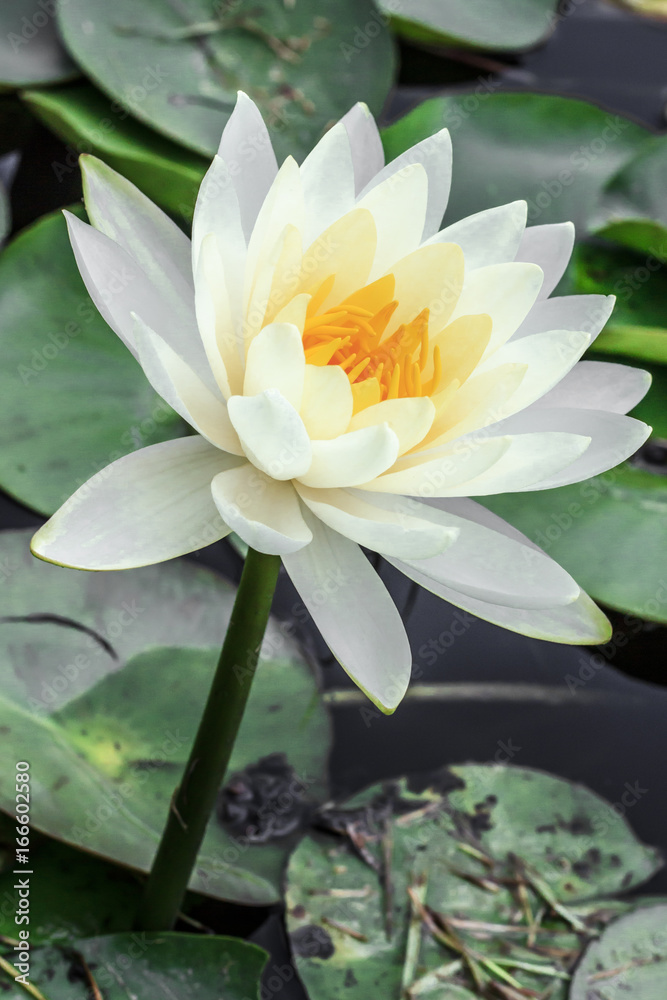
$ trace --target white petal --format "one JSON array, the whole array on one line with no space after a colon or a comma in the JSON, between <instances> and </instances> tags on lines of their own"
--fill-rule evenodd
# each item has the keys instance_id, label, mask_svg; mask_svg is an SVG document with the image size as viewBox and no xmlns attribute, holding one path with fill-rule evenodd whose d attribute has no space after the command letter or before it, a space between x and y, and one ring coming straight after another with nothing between
<instances>
[{"instance_id":1,"label":"white petal","mask_svg":"<svg viewBox=\"0 0 667 1000\"><path fill-rule=\"evenodd\" d=\"M429 497L465 494L468 482L498 462L510 446L510 439L495 438L478 442L475 447L457 447L457 441L444 448L404 457L397 462L394 470L361 484L363 489L375 492L400 494L425 498Z\"/></svg>"},{"instance_id":2,"label":"white petal","mask_svg":"<svg viewBox=\"0 0 667 1000\"><path fill-rule=\"evenodd\" d=\"M91 224L125 249L137 262L149 278L170 298L179 298L191 308L193 284L190 257L190 241L177 225L133 184L102 161L88 154L80 156L86 210Z\"/></svg>"},{"instance_id":3,"label":"white petal","mask_svg":"<svg viewBox=\"0 0 667 1000\"><path fill-rule=\"evenodd\" d=\"M429 397L408 397L397 399L386 400L365 408L353 416L350 423L350 432L384 423L395 433L399 441L399 455L403 454L419 444L430 430L436 413L435 408Z\"/></svg>"},{"instance_id":4,"label":"white petal","mask_svg":"<svg viewBox=\"0 0 667 1000\"><path fill-rule=\"evenodd\" d=\"M415 562L415 556L408 556L405 563L438 584L451 588L469 597L501 605L523 608L548 608L573 602L580 595L580 588L568 573L539 549L508 537L504 534L452 513L448 500L430 500L424 507L422 516L457 530L458 537L455 543L442 554Z\"/></svg>"},{"instance_id":5,"label":"white petal","mask_svg":"<svg viewBox=\"0 0 667 1000\"><path fill-rule=\"evenodd\" d=\"M527 364L526 375L509 400L506 409L508 415L526 407L552 389L575 365L590 343L590 335L579 331L552 331L517 340L511 340L478 367L475 374L492 371L501 365L512 364Z\"/></svg>"},{"instance_id":6,"label":"white petal","mask_svg":"<svg viewBox=\"0 0 667 1000\"><path fill-rule=\"evenodd\" d=\"M384 424L350 432L331 440L317 440L312 442L312 463L307 471L298 475L300 483L317 488L340 488L358 485L381 474L393 465L398 454L399 443L396 435Z\"/></svg>"},{"instance_id":7,"label":"white petal","mask_svg":"<svg viewBox=\"0 0 667 1000\"><path fill-rule=\"evenodd\" d=\"M401 154L383 168L369 183L361 193L362 197L379 184L416 163L420 163L426 171L428 180L428 198L422 239L427 239L438 231L447 205L451 185L452 163L452 147L450 134L446 128L422 140Z\"/></svg>"},{"instance_id":8,"label":"white petal","mask_svg":"<svg viewBox=\"0 0 667 1000\"><path fill-rule=\"evenodd\" d=\"M340 120L346 129L349 137L353 161L355 181L355 190L358 194L368 183L384 166L384 154L381 140L377 126L373 117L366 104L359 102Z\"/></svg>"},{"instance_id":9,"label":"white petal","mask_svg":"<svg viewBox=\"0 0 667 1000\"><path fill-rule=\"evenodd\" d=\"M293 294L301 270L302 260L302 240L300 231L295 226L287 224L272 245L268 245L261 251L248 300L246 305L242 327L242 337L245 351L263 326L273 322L280 309Z\"/></svg>"},{"instance_id":10,"label":"white petal","mask_svg":"<svg viewBox=\"0 0 667 1000\"><path fill-rule=\"evenodd\" d=\"M355 182L350 141L344 124L340 122L331 128L317 144L300 166L306 215L304 242L309 246L322 231L355 206Z\"/></svg>"},{"instance_id":11,"label":"white petal","mask_svg":"<svg viewBox=\"0 0 667 1000\"><path fill-rule=\"evenodd\" d=\"M238 339L232 317L222 263L215 234L211 232L202 240L195 281L195 307L199 331L209 365L221 393L226 398L241 391L243 375Z\"/></svg>"},{"instance_id":12,"label":"white petal","mask_svg":"<svg viewBox=\"0 0 667 1000\"><path fill-rule=\"evenodd\" d=\"M291 484L272 479L249 463L220 473L212 481L211 488L213 499L222 518L250 547L266 554L281 555L296 551L309 543L313 536L303 519L297 494Z\"/></svg>"},{"instance_id":13,"label":"white petal","mask_svg":"<svg viewBox=\"0 0 667 1000\"><path fill-rule=\"evenodd\" d=\"M404 567L395 560L394 565L415 581L442 598L490 622L519 633L541 639L573 644L586 643L605 643L611 636L611 626L603 614L583 591L577 600L571 604L542 610L515 609L476 600L426 578L411 567ZM487 527L541 553L537 545L511 525L481 505L467 498L448 499L441 501L426 501L430 504L437 502L445 510L472 522Z\"/></svg>"},{"instance_id":14,"label":"white petal","mask_svg":"<svg viewBox=\"0 0 667 1000\"><path fill-rule=\"evenodd\" d=\"M384 711L391 712L397 707L407 688L411 672L411 652L403 624L391 597L357 545L330 529L310 514L308 521L313 533L313 541L301 551L283 556L283 563L302 600L333 654L354 681L368 697Z\"/></svg>"},{"instance_id":15,"label":"white petal","mask_svg":"<svg viewBox=\"0 0 667 1000\"><path fill-rule=\"evenodd\" d=\"M391 271L395 278L394 298L399 303L387 327L386 335L391 335L400 325L414 320L425 308L429 309L430 330L438 330L444 327L455 308L463 286L465 261L461 249L454 243L422 246L396 263Z\"/></svg>"},{"instance_id":16,"label":"white petal","mask_svg":"<svg viewBox=\"0 0 667 1000\"><path fill-rule=\"evenodd\" d=\"M246 257L246 241L242 226L240 209L236 192L228 166L220 157L215 156L202 182L196 201L192 227L192 269L196 275L199 267L202 241L211 234L216 238L222 269L217 274L216 283L224 285L229 304L229 309L235 325L241 323L242 295Z\"/></svg>"},{"instance_id":17,"label":"white petal","mask_svg":"<svg viewBox=\"0 0 667 1000\"><path fill-rule=\"evenodd\" d=\"M265 389L277 389L296 410L300 408L303 394L305 371L305 356L300 332L294 325L274 323L267 326L254 338L248 350L243 393L246 397L262 393Z\"/></svg>"},{"instance_id":18,"label":"white petal","mask_svg":"<svg viewBox=\"0 0 667 1000\"><path fill-rule=\"evenodd\" d=\"M236 455L243 453L236 433L230 422L224 402L208 390L191 368L139 317L134 315L136 341L140 363L149 381L158 394L199 433L215 446Z\"/></svg>"},{"instance_id":19,"label":"white petal","mask_svg":"<svg viewBox=\"0 0 667 1000\"><path fill-rule=\"evenodd\" d=\"M536 263L542 268L545 277L539 298L546 299L558 284L567 266L573 249L575 232L573 224L568 222L529 227L525 231L517 253L516 260Z\"/></svg>"},{"instance_id":20,"label":"white petal","mask_svg":"<svg viewBox=\"0 0 667 1000\"><path fill-rule=\"evenodd\" d=\"M532 407L499 424L504 433L520 433L527 429L539 432L534 436L547 435L556 427L560 431L570 430L580 435L587 435L591 440L590 446L577 460L522 486L516 486L517 490L549 489L578 482L612 468L632 455L648 438L651 428L639 420L614 413L589 409L552 409ZM522 434L527 438L531 434Z\"/></svg>"},{"instance_id":21,"label":"white petal","mask_svg":"<svg viewBox=\"0 0 667 1000\"><path fill-rule=\"evenodd\" d=\"M460 246L464 252L466 268L468 271L494 264L506 263L514 260L526 225L527 206L525 201L516 201L504 205L482 211L459 221L445 228L431 238L427 243L454 243Z\"/></svg>"},{"instance_id":22,"label":"white petal","mask_svg":"<svg viewBox=\"0 0 667 1000\"><path fill-rule=\"evenodd\" d=\"M377 250L369 280L372 281L389 271L394 263L409 254L420 245L426 214L428 195L428 178L423 166L417 163L405 167L398 173L387 178L358 200L357 207L367 209L373 216L377 232Z\"/></svg>"},{"instance_id":23,"label":"white petal","mask_svg":"<svg viewBox=\"0 0 667 1000\"><path fill-rule=\"evenodd\" d=\"M451 317L450 323L461 316L487 313L492 317L493 329L486 353L486 357L507 341L521 324L535 303L542 281L542 270L534 264L521 264L512 262L483 267L466 274L463 289Z\"/></svg>"},{"instance_id":24,"label":"white petal","mask_svg":"<svg viewBox=\"0 0 667 1000\"><path fill-rule=\"evenodd\" d=\"M535 402L532 406L543 408L563 407L602 410L624 414L634 408L647 392L651 383L651 376L648 372L621 364L593 361L581 361L550 391Z\"/></svg>"},{"instance_id":25,"label":"white petal","mask_svg":"<svg viewBox=\"0 0 667 1000\"><path fill-rule=\"evenodd\" d=\"M604 326L612 312L615 301L615 296L591 295L576 295L551 298L537 302L525 320L514 335L513 339L518 339L537 333L553 330L571 330L587 332L594 339Z\"/></svg>"},{"instance_id":26,"label":"white petal","mask_svg":"<svg viewBox=\"0 0 667 1000\"><path fill-rule=\"evenodd\" d=\"M306 364L303 395L300 414L311 439L331 439L343 434L348 430L353 410L353 396L349 380L344 371L337 365L316 366Z\"/></svg>"},{"instance_id":27,"label":"white petal","mask_svg":"<svg viewBox=\"0 0 667 1000\"><path fill-rule=\"evenodd\" d=\"M232 396L228 402L228 410L231 422L238 434L245 453L255 466L274 479L286 480L305 474L311 465L311 443L302 420L295 408L276 389L269 389L253 397Z\"/></svg>"},{"instance_id":28,"label":"white petal","mask_svg":"<svg viewBox=\"0 0 667 1000\"><path fill-rule=\"evenodd\" d=\"M267 128L256 105L245 93L239 91L236 105L224 129L218 152L229 168L237 194L245 235L249 238L263 202L278 171L277 163Z\"/></svg>"},{"instance_id":29,"label":"white petal","mask_svg":"<svg viewBox=\"0 0 667 1000\"><path fill-rule=\"evenodd\" d=\"M231 530L221 519L211 497L210 484L216 474L238 463L239 459L228 456L199 437L186 437L160 443L129 454L101 470L79 489L34 536L32 546L34 554L51 562L80 569L99 570L125 569L161 562L195 550L226 536Z\"/></svg>"},{"instance_id":30,"label":"white petal","mask_svg":"<svg viewBox=\"0 0 667 1000\"><path fill-rule=\"evenodd\" d=\"M331 528L355 542L377 552L400 558L426 559L442 552L456 540L458 533L457 529L421 517L423 505L407 498L373 494L363 494L359 491L311 489L297 484L297 489L302 500L317 517Z\"/></svg>"},{"instance_id":31,"label":"white petal","mask_svg":"<svg viewBox=\"0 0 667 1000\"><path fill-rule=\"evenodd\" d=\"M160 292L133 258L114 241L69 213L65 212L71 241L79 270L93 301L103 317L131 351L136 355L134 342L132 312L139 312L151 327L159 330L162 335L172 343L180 341L182 330L174 328L174 317ZM199 342L196 329L192 337Z\"/></svg>"}]
</instances>

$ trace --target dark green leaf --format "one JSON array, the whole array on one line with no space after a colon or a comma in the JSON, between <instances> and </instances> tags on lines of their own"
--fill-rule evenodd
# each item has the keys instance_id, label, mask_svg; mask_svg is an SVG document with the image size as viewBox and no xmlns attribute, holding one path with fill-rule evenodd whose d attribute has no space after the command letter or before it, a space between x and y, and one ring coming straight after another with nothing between
<instances>
[{"instance_id":1,"label":"dark green leaf","mask_svg":"<svg viewBox=\"0 0 667 1000\"><path fill-rule=\"evenodd\" d=\"M155 393L134 358L101 318L80 278L61 212L47 216L20 234L0 256L0 334L4 362L0 375L1 422L0 439L0 485L17 499L40 512L50 515L84 481L129 451L184 434L185 425Z\"/></svg>"},{"instance_id":2,"label":"dark green leaf","mask_svg":"<svg viewBox=\"0 0 667 1000\"><path fill-rule=\"evenodd\" d=\"M78 75L78 70L65 51L59 37L55 20L55 0L4 0L0 6L0 86L19 87L35 84L49 84L71 79Z\"/></svg>"},{"instance_id":3,"label":"dark green leaf","mask_svg":"<svg viewBox=\"0 0 667 1000\"><path fill-rule=\"evenodd\" d=\"M410 39L436 45L453 45L482 48L488 50L520 50L532 47L549 35L556 21L557 0L444 0L403 0L399 6L392 0L379 0L379 6L391 19L392 25L398 33Z\"/></svg>"},{"instance_id":4,"label":"dark green leaf","mask_svg":"<svg viewBox=\"0 0 667 1000\"><path fill-rule=\"evenodd\" d=\"M198 153L213 154L240 88L256 100L270 128L280 158L288 154L303 157L332 120L339 118L356 100L364 100L379 114L393 80L395 60L392 39L370 0L332 0L324 6L316 0L283 3L249 0L220 5L211 0L152 0L139 6L132 0L122 0L111 5L105 0L71 0L59 7L59 21L67 48L101 88L145 123ZM372 35L364 26L372 25Z\"/></svg>"},{"instance_id":5,"label":"dark green leaf","mask_svg":"<svg viewBox=\"0 0 667 1000\"><path fill-rule=\"evenodd\" d=\"M606 187L599 209L600 224L596 231L600 235L667 263L667 137L661 136L651 139L610 181Z\"/></svg>"},{"instance_id":6,"label":"dark green leaf","mask_svg":"<svg viewBox=\"0 0 667 1000\"><path fill-rule=\"evenodd\" d=\"M234 587L184 561L120 573L87 573L62 569L31 558L27 531L1 535L3 574L11 583L0 628L0 730L7 759L29 761L33 778L31 821L37 829L138 870L148 870L203 708L234 597ZM191 887L206 894L256 904L278 899L281 868L308 801L326 796L325 777L329 724L314 678L284 630L271 623L247 711L230 766L230 775L245 770L270 754L284 755L261 769L278 776L276 800L260 795L245 823L224 827L217 815L212 818ZM6 767L0 778L0 807L11 812L14 800L13 776ZM257 833L247 837L246 826L257 826Z\"/></svg>"},{"instance_id":7,"label":"dark green leaf","mask_svg":"<svg viewBox=\"0 0 667 1000\"><path fill-rule=\"evenodd\" d=\"M529 225L573 220L581 234L595 214L597 202L603 185L650 139L650 132L627 119L578 100L549 95L494 93L494 81L482 81L471 94L428 100L384 131L383 142L389 159L446 125L451 131L454 150L453 186L445 221L450 223L478 211L518 199L527 200Z\"/></svg>"},{"instance_id":8,"label":"dark green leaf","mask_svg":"<svg viewBox=\"0 0 667 1000\"><path fill-rule=\"evenodd\" d=\"M63 163L51 166L61 176L78 169L78 154L92 152L133 182L154 201L173 214L191 218L198 189L207 167L207 161L175 144L142 125L89 84L80 84L56 90L26 91L22 96L36 115L68 144L68 155Z\"/></svg>"}]
</instances>

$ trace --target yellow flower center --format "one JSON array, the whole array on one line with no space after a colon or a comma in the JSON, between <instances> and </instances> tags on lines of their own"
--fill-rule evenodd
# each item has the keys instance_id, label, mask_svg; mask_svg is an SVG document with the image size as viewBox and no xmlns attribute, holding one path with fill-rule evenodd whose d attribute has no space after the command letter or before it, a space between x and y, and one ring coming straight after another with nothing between
<instances>
[{"instance_id":1,"label":"yellow flower center","mask_svg":"<svg viewBox=\"0 0 667 1000\"><path fill-rule=\"evenodd\" d=\"M355 412L386 399L431 395L438 388L441 378L441 362L439 348L430 349L428 327L430 310L424 309L408 323L402 324L388 335L386 331L399 303L393 297L395 286L394 276L390 274L361 289L336 306L320 311L335 282L335 274L326 279L312 297L308 307L303 336L306 363L314 365L337 365L346 372L353 390ZM424 379L424 372L430 359L430 378Z\"/></svg>"}]
</instances>

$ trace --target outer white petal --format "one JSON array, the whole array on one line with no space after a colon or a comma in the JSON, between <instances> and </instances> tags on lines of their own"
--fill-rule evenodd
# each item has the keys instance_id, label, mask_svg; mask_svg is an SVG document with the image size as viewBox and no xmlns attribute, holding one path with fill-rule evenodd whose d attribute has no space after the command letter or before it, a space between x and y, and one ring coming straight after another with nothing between
<instances>
[{"instance_id":1,"label":"outer white petal","mask_svg":"<svg viewBox=\"0 0 667 1000\"><path fill-rule=\"evenodd\" d=\"M556 428L560 431L570 430L580 435L588 435L591 440L589 447L577 460L522 486L507 487L507 491L547 489L578 482L612 468L632 455L648 438L651 428L639 420L619 414L589 409L552 409L532 407L502 422L499 426L504 433L511 432L527 438L533 435L521 433L529 429L536 433L534 437L547 436Z\"/></svg>"},{"instance_id":2,"label":"outer white petal","mask_svg":"<svg viewBox=\"0 0 667 1000\"><path fill-rule=\"evenodd\" d=\"M345 670L370 699L386 713L396 708L406 691L411 672L411 651L401 618L386 589L357 545L330 529L310 514L307 519L313 533L313 541L301 550L283 557L283 563L303 602L313 618L325 641Z\"/></svg>"},{"instance_id":3,"label":"outer white petal","mask_svg":"<svg viewBox=\"0 0 667 1000\"><path fill-rule=\"evenodd\" d=\"M228 402L228 410L231 422L237 432L245 453L255 466L272 478L279 480L288 480L306 473L311 464L311 442L302 420L295 408L275 389L269 389L253 397L232 396Z\"/></svg>"},{"instance_id":4,"label":"outer white petal","mask_svg":"<svg viewBox=\"0 0 667 1000\"><path fill-rule=\"evenodd\" d=\"M403 457L390 472L361 484L363 489L374 492L391 493L426 498L430 497L465 494L468 482L497 463L510 446L510 438L494 438L478 442L475 447L457 447L456 442L444 448Z\"/></svg>"},{"instance_id":5,"label":"outer white petal","mask_svg":"<svg viewBox=\"0 0 667 1000\"><path fill-rule=\"evenodd\" d=\"M605 643L611 636L611 627L607 619L583 591L576 601L568 605L545 609L520 609L492 604L469 597L451 588L439 584L420 573L415 568L390 559L395 566L420 585L448 601L483 619L518 633L541 639L573 644L590 643ZM471 521L492 529L535 549L536 545L506 522L472 500L462 498L445 500L446 509Z\"/></svg>"},{"instance_id":6,"label":"outer white petal","mask_svg":"<svg viewBox=\"0 0 667 1000\"><path fill-rule=\"evenodd\" d=\"M500 605L523 608L548 608L573 602L580 595L580 588L567 572L540 550L490 528L470 521L452 512L449 500L433 500L419 506L423 508L422 516L436 523L454 528L458 533L457 542L441 554L415 562L416 557L411 555L403 562L436 583L451 588L466 596Z\"/></svg>"},{"instance_id":7,"label":"outer white petal","mask_svg":"<svg viewBox=\"0 0 667 1000\"><path fill-rule=\"evenodd\" d=\"M428 196L428 179L424 167L418 163L407 166L398 173L387 178L358 200L357 207L371 211L377 231L377 249L369 280L372 281L389 271L394 263L409 254L420 245L425 221Z\"/></svg>"},{"instance_id":8,"label":"outer white petal","mask_svg":"<svg viewBox=\"0 0 667 1000\"><path fill-rule=\"evenodd\" d=\"M192 365L192 355L200 354L201 370L208 367L195 324L191 322L189 330L183 331L179 320L162 294L132 257L114 241L69 213L65 212L71 241L79 270L94 303L106 321L135 355L132 312L137 312L172 345L182 342L184 332L192 338L188 359ZM201 376L200 364L196 369Z\"/></svg>"},{"instance_id":9,"label":"outer white petal","mask_svg":"<svg viewBox=\"0 0 667 1000\"><path fill-rule=\"evenodd\" d=\"M422 164L428 176L428 198L422 239L427 239L438 231L447 205L451 186L452 164L452 145L448 129L443 129L411 147L388 164L372 179L361 193L361 198L379 184L390 178L399 176L400 172L416 163Z\"/></svg>"},{"instance_id":10,"label":"outer white petal","mask_svg":"<svg viewBox=\"0 0 667 1000\"><path fill-rule=\"evenodd\" d=\"M524 264L511 262L483 267L466 274L463 289L450 319L450 323L461 316L487 313L492 317L493 327L486 357L507 341L522 323L536 301L542 282L542 273L540 268L533 264Z\"/></svg>"},{"instance_id":11,"label":"outer white petal","mask_svg":"<svg viewBox=\"0 0 667 1000\"><path fill-rule=\"evenodd\" d=\"M217 283L224 286L234 324L238 326L241 320L242 300L246 255L246 241L241 220L241 214L235 187L227 165L220 157L215 156L203 180L198 193L192 224L192 269L196 275L199 268L202 243L210 234L214 234L222 267L217 276Z\"/></svg>"},{"instance_id":12,"label":"outer white petal","mask_svg":"<svg viewBox=\"0 0 667 1000\"><path fill-rule=\"evenodd\" d=\"M215 234L209 233L202 242L195 279L195 308L199 331L208 362L219 390L226 399L234 393L242 390L243 374L238 339L232 318L227 289L223 275L223 268Z\"/></svg>"},{"instance_id":13,"label":"outer white petal","mask_svg":"<svg viewBox=\"0 0 667 1000\"><path fill-rule=\"evenodd\" d=\"M133 184L102 161L85 153L80 159L86 208L91 224L125 249L137 262L145 273L166 296L182 303L191 311L193 282L190 261L190 241L177 225Z\"/></svg>"},{"instance_id":14,"label":"outer white petal","mask_svg":"<svg viewBox=\"0 0 667 1000\"><path fill-rule=\"evenodd\" d=\"M355 105L341 120L349 136L354 168L355 184L355 190L357 194L365 188L368 183L384 166L384 155L382 143L376 123L366 104L360 102Z\"/></svg>"},{"instance_id":15,"label":"outer white petal","mask_svg":"<svg viewBox=\"0 0 667 1000\"><path fill-rule=\"evenodd\" d=\"M297 411L300 407L302 400L306 365L301 335L297 327L291 324L273 323L263 328L250 345L247 355L243 395L252 396L260 393L267 389L277 389L282 395Z\"/></svg>"},{"instance_id":16,"label":"outer white petal","mask_svg":"<svg viewBox=\"0 0 667 1000\"><path fill-rule=\"evenodd\" d=\"M543 408L565 407L601 410L624 414L633 409L646 393L651 383L651 375L646 371L621 364L595 361L581 361L550 391L535 402L532 406Z\"/></svg>"},{"instance_id":17,"label":"outer white petal","mask_svg":"<svg viewBox=\"0 0 667 1000\"><path fill-rule=\"evenodd\" d=\"M304 238L305 245L310 245L320 233L340 217L354 207L355 195L355 181L350 140L344 124L340 121L328 131L306 158L300 168L302 181L306 215Z\"/></svg>"},{"instance_id":18,"label":"outer white petal","mask_svg":"<svg viewBox=\"0 0 667 1000\"><path fill-rule=\"evenodd\" d=\"M311 439L331 439L343 434L348 430L353 410L353 396L349 380L344 371L337 365L316 366L306 365L303 396L300 413Z\"/></svg>"},{"instance_id":19,"label":"outer white petal","mask_svg":"<svg viewBox=\"0 0 667 1000\"><path fill-rule=\"evenodd\" d=\"M615 301L615 296L589 295L573 295L553 298L537 302L525 320L514 335L513 339L518 339L538 333L553 330L574 330L589 333L594 339L604 326L612 312Z\"/></svg>"},{"instance_id":20,"label":"outer white petal","mask_svg":"<svg viewBox=\"0 0 667 1000\"><path fill-rule=\"evenodd\" d=\"M228 456L199 437L186 437L160 443L127 455L100 471L79 489L34 536L31 550L39 557L58 564L80 569L99 570L126 569L160 562L185 554L226 536L231 529L221 519L211 497L210 483L217 473L238 463L239 459Z\"/></svg>"},{"instance_id":21,"label":"outer white petal","mask_svg":"<svg viewBox=\"0 0 667 1000\"><path fill-rule=\"evenodd\" d=\"M316 516L331 528L355 542L375 551L401 558L425 559L441 553L457 539L457 529L421 517L423 505L407 498L372 494L363 494L359 491L310 489L297 484L297 489L303 501Z\"/></svg>"},{"instance_id":22,"label":"outer white petal","mask_svg":"<svg viewBox=\"0 0 667 1000\"><path fill-rule=\"evenodd\" d=\"M267 554L282 555L298 550L311 541L313 535L303 519L297 494L291 484L276 481L248 463L222 472L215 476L211 484L212 496L221 517L250 547Z\"/></svg>"},{"instance_id":23,"label":"outer white petal","mask_svg":"<svg viewBox=\"0 0 667 1000\"><path fill-rule=\"evenodd\" d=\"M545 278L539 297L546 300L560 280L567 266L573 249L575 232L572 222L566 222L532 227L528 227L525 231L518 250L516 260L536 263L542 268Z\"/></svg>"},{"instance_id":24,"label":"outer white petal","mask_svg":"<svg viewBox=\"0 0 667 1000\"><path fill-rule=\"evenodd\" d=\"M577 331L551 331L516 341L512 339L478 367L476 374L491 371L503 364L524 364L528 366L525 376L508 401L507 410L508 415L529 405L553 388L573 367L587 348L591 339L590 334Z\"/></svg>"},{"instance_id":25,"label":"outer white petal","mask_svg":"<svg viewBox=\"0 0 667 1000\"><path fill-rule=\"evenodd\" d=\"M445 228L432 237L427 243L454 243L459 245L464 252L467 271L491 265L509 262L514 260L526 225L527 205L525 201L516 201L501 206L485 210L463 219Z\"/></svg>"},{"instance_id":26,"label":"outer white petal","mask_svg":"<svg viewBox=\"0 0 667 1000\"><path fill-rule=\"evenodd\" d=\"M263 202L278 171L277 163L267 128L256 105L245 93L239 92L235 108L224 129L218 152L227 165L232 176L239 203L244 232L249 237Z\"/></svg>"},{"instance_id":27,"label":"outer white petal","mask_svg":"<svg viewBox=\"0 0 667 1000\"><path fill-rule=\"evenodd\" d=\"M399 442L395 433L386 425L377 425L343 434L331 440L317 440L312 442L312 463L307 471L296 476L304 485L322 489L356 486L365 481L367 477L374 478L392 466L398 454Z\"/></svg>"},{"instance_id":28,"label":"outer white petal","mask_svg":"<svg viewBox=\"0 0 667 1000\"><path fill-rule=\"evenodd\" d=\"M229 419L225 403L208 389L186 363L139 317L135 315L135 336L140 362L148 380L159 395L196 430L213 445L235 455L241 455L242 451L238 437Z\"/></svg>"}]
</instances>

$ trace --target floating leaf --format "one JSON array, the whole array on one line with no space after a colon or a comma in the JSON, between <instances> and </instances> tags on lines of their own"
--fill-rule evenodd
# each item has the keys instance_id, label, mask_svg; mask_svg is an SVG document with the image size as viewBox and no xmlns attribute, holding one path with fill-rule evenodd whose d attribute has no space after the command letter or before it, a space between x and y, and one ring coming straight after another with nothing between
<instances>
[{"instance_id":1,"label":"floating leaf","mask_svg":"<svg viewBox=\"0 0 667 1000\"><path fill-rule=\"evenodd\" d=\"M600 939L590 944L577 969L572 983L569 1000L615 1000L619 997L631 996L635 1000L655 1000L664 995L667 976L667 904L638 910L620 918L607 928Z\"/></svg>"},{"instance_id":2,"label":"floating leaf","mask_svg":"<svg viewBox=\"0 0 667 1000\"><path fill-rule=\"evenodd\" d=\"M68 144L68 155L63 163L51 165L60 177L78 169L78 154L92 152L130 180L154 201L173 214L191 218L198 189L208 164L206 160L187 151L142 125L89 84L79 84L55 90L25 91L22 96L37 117Z\"/></svg>"},{"instance_id":3,"label":"floating leaf","mask_svg":"<svg viewBox=\"0 0 667 1000\"><path fill-rule=\"evenodd\" d=\"M141 895L141 887L137 878L115 866L39 835L33 830L30 835L30 867L39 876L30 880L30 946L54 943L65 943L80 937L125 930L132 921L132 917ZM2 842L7 851L5 869L0 872L0 935L14 939L17 933L16 912L17 900L15 867L16 831L13 822Z\"/></svg>"},{"instance_id":4,"label":"floating leaf","mask_svg":"<svg viewBox=\"0 0 667 1000\"><path fill-rule=\"evenodd\" d=\"M30 952L29 983L41 990L49 1000L88 1000L92 996L104 996L105 1000L135 1000L146 997L156 1000L201 1000L205 997L222 997L226 1000L258 1000L261 974L267 958L266 952L254 945L231 937L201 936L163 932L159 933L124 933L78 941L70 949L42 948ZM26 1000L28 994L23 986L13 985L7 971L0 970L1 995L9 1000ZM9 950L4 956L16 966L15 952Z\"/></svg>"},{"instance_id":5,"label":"floating leaf","mask_svg":"<svg viewBox=\"0 0 667 1000\"><path fill-rule=\"evenodd\" d=\"M81 573L39 562L29 555L27 531L1 535L3 579L9 580L0 627L0 728L6 757L30 762L32 775L31 824L46 833L141 871L149 868L204 705L234 597L234 587L184 561L120 573ZM313 675L283 631L273 623L267 632L262 659L230 767L230 775L242 772L235 786L244 793L237 803L234 787L227 790L217 815L212 818L191 887L207 894L253 904L273 902L279 897L279 878L291 837L304 817L310 799L326 796L325 777L329 725ZM10 812L14 803L13 777L6 768L0 778L0 808Z\"/></svg>"},{"instance_id":6,"label":"floating leaf","mask_svg":"<svg viewBox=\"0 0 667 1000\"><path fill-rule=\"evenodd\" d=\"M379 6L391 19L392 26L400 34L409 39L437 45L454 45L502 51L518 51L532 47L547 37L556 22L557 0L443 0L403 0L399 5L393 0L379 0Z\"/></svg>"},{"instance_id":7,"label":"floating leaf","mask_svg":"<svg viewBox=\"0 0 667 1000\"><path fill-rule=\"evenodd\" d=\"M4 0L0 6L0 87L19 87L35 84L49 84L71 79L80 73L65 51L59 37L55 20L55 3L47 0Z\"/></svg>"},{"instance_id":8,"label":"floating leaf","mask_svg":"<svg viewBox=\"0 0 667 1000\"><path fill-rule=\"evenodd\" d=\"M44 514L50 514L86 480L124 454L147 445L182 435L187 427L155 393L134 358L104 322L86 292L68 240L64 218L59 211L42 219L11 242L0 257L0 333L4 363L0 372L0 395L3 412L0 434L0 486L22 502ZM125 279L120 274L110 276L110 288Z\"/></svg>"},{"instance_id":9,"label":"floating leaf","mask_svg":"<svg viewBox=\"0 0 667 1000\"><path fill-rule=\"evenodd\" d=\"M664 528L667 511L667 477L624 464L586 481L569 486L526 494L508 494L483 498L484 505L519 529L564 567L593 598L613 608L667 624L667 586L664 569L667 559L667 533Z\"/></svg>"},{"instance_id":10,"label":"floating leaf","mask_svg":"<svg viewBox=\"0 0 667 1000\"><path fill-rule=\"evenodd\" d=\"M569 964L607 916L604 903L582 902L626 890L651 876L660 865L655 852L641 846L615 808L581 786L530 769L483 765L464 765L445 770L423 782L403 779L372 788L339 806L321 812L319 826L332 832L303 840L289 862L287 892L288 926L299 972L312 1000L365 1000L369 995L398 1000L403 996L463 997L475 995L492 981L542 992L550 985L554 1000L564 1000Z\"/></svg>"},{"instance_id":11,"label":"floating leaf","mask_svg":"<svg viewBox=\"0 0 667 1000\"><path fill-rule=\"evenodd\" d=\"M139 5L130 0L109 4L104 0L70 0L58 8L59 23L68 49L100 87L142 121L189 148L208 155L214 153L239 89L245 90L257 102L271 130L280 157L290 154L303 158L331 121L343 115L355 101L365 100L376 114L381 110L394 77L395 58L392 39L370 0L332 0L323 7L319 0L299 0L298 4L247 0L222 5L209 0L185 0L177 6L167 0L155 0ZM372 26L372 36L364 28L367 22Z\"/></svg>"},{"instance_id":12,"label":"floating leaf","mask_svg":"<svg viewBox=\"0 0 667 1000\"><path fill-rule=\"evenodd\" d=\"M529 225L572 220L581 234L595 215L597 202L604 184L652 137L648 130L626 119L579 100L547 95L494 92L494 81L483 81L469 94L427 100L383 132L383 143L389 159L446 125L451 130L454 147L453 186L445 221L449 223L489 207L520 199L527 200Z\"/></svg>"},{"instance_id":13,"label":"floating leaf","mask_svg":"<svg viewBox=\"0 0 667 1000\"><path fill-rule=\"evenodd\" d=\"M569 272L572 292L614 294L616 298L615 308L609 323L595 341L594 351L609 354L618 354L652 362L667 363L667 325L665 319L665 302L667 298L667 275L660 261L628 250L606 246L581 244L575 250Z\"/></svg>"}]
</instances>

